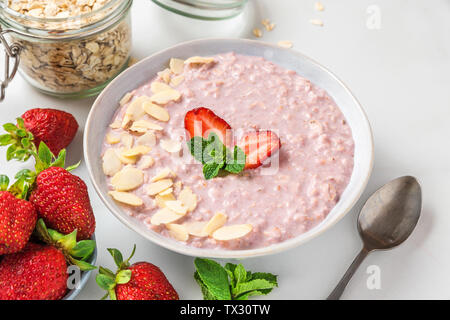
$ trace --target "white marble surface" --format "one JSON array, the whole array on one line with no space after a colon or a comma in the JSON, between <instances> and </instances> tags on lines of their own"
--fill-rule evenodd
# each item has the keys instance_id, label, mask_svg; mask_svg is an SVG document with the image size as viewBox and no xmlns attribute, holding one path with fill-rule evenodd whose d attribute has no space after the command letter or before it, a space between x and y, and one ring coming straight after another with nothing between
<instances>
[{"instance_id":1,"label":"white marble surface","mask_svg":"<svg viewBox=\"0 0 450 320\"><path fill-rule=\"evenodd\" d=\"M356 228L356 215L365 199L382 184L395 177L407 174L416 176L422 184L424 197L422 217L412 237L400 247L388 252L377 252L368 257L354 277L343 297L347 299L450 299L450 276L450 150L448 140L450 136L450 27L450 2L446 0L369 0L322 0L326 10L320 13L314 10L314 0L265 0L251 1L241 16L225 22L204 22L188 19L165 11L147 0L136 0L133 8L134 56L140 58L179 42L191 39L216 36L253 38L251 31L265 17L278 24L272 32L264 34L262 40L270 42L289 40L294 41L294 48L313 58L329 68L348 85L364 107L372 124L375 138L375 169L366 191L357 205L343 220L325 234L298 248L273 256L244 260L244 265L249 269L279 274L279 286L269 297L275 299L323 299L330 292L361 247ZM163 269L183 299L201 299L200 291L193 279L193 259L159 248L128 229L112 216L100 201L91 185L84 164L75 172L87 182L98 224L97 232L100 265L112 267L114 263L105 249L109 247L117 247L127 254L136 242L138 249L134 261L145 260L155 263ZM1 104L0 123L10 121L32 107L54 107L73 112L81 127L75 140L69 148L69 161L74 162L82 159L82 129L93 100L65 101L42 95L25 83L21 78L17 78L8 89L6 100ZM381 290L369 290L366 285L369 265L378 265L381 271ZM97 299L103 295L92 277L80 295L79 299ZM31 164L6 163L4 150L0 150L0 171L11 176L21 168ZM381 15L380 29L368 29L367 24L370 15L367 8L379 8ZM311 18L320 18L325 22L323 28L309 24Z\"/></svg>"}]
</instances>

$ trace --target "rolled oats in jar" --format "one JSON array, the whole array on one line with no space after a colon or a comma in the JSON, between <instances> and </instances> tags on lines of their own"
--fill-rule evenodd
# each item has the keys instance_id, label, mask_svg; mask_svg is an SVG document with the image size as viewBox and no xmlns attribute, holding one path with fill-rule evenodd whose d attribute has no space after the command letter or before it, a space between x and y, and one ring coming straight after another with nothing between
<instances>
[{"instance_id":1,"label":"rolled oats in jar","mask_svg":"<svg viewBox=\"0 0 450 320\"><path fill-rule=\"evenodd\" d=\"M84 97L94 95L103 89L107 83L122 71L127 66L131 48L131 23L130 8L133 0L0 0L0 22L3 29L8 31L9 41L21 47L19 70L26 80L43 92L60 97Z\"/></svg>"}]
</instances>

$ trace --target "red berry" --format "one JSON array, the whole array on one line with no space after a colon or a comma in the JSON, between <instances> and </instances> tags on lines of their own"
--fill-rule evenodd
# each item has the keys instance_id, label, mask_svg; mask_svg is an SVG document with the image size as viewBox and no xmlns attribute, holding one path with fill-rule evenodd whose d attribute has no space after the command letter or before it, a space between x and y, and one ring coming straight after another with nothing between
<instances>
[{"instance_id":1,"label":"red berry","mask_svg":"<svg viewBox=\"0 0 450 320\"><path fill-rule=\"evenodd\" d=\"M36 188L31 192L30 200L35 206L39 215L44 221L48 227L56 230L64 234L68 234L78 229L77 239L82 240L89 239L95 231L95 219L91 205L86 184L81 179L62 168L58 167L50 167L39 174L36 180Z\"/></svg>"},{"instance_id":2,"label":"red berry","mask_svg":"<svg viewBox=\"0 0 450 320\"><path fill-rule=\"evenodd\" d=\"M23 249L31 236L37 220L37 215L34 206L29 202L25 200L19 199L9 192L5 191L0 191L0 255L14 253Z\"/></svg>"},{"instance_id":3,"label":"red berry","mask_svg":"<svg viewBox=\"0 0 450 320\"><path fill-rule=\"evenodd\" d=\"M246 155L246 160L245 169L253 169L261 166L263 162L281 148L281 143L279 138L274 132L270 131L253 131L246 134L242 137L240 142L238 146L243 150Z\"/></svg>"},{"instance_id":4,"label":"red berry","mask_svg":"<svg viewBox=\"0 0 450 320\"><path fill-rule=\"evenodd\" d=\"M162 271L156 266L147 262L139 262L130 266L128 269L132 271L131 277L130 281L125 284L119 284L115 287L117 299L120 300L179 300L179 296Z\"/></svg>"},{"instance_id":5,"label":"red berry","mask_svg":"<svg viewBox=\"0 0 450 320\"><path fill-rule=\"evenodd\" d=\"M185 128L188 132L191 138L195 136L201 136L206 139L209 135L212 132L216 133L225 145L230 146L232 141L231 130L231 126L224 120L218 116L212 111L206 108L201 107L191 110L185 114Z\"/></svg>"},{"instance_id":6,"label":"red berry","mask_svg":"<svg viewBox=\"0 0 450 320\"><path fill-rule=\"evenodd\" d=\"M45 142L53 154L57 155L60 151L69 145L75 136L78 129L78 124L75 118L69 113L63 111L52 109L42 109L37 108L26 111L22 116L23 121L24 119L25 126L34 136L34 142L37 148L41 141Z\"/></svg>"},{"instance_id":7,"label":"red berry","mask_svg":"<svg viewBox=\"0 0 450 320\"><path fill-rule=\"evenodd\" d=\"M66 293L67 287L66 283L68 278L66 261L63 254L57 248L47 245L41 245L32 243L28 243L24 250L20 252L4 256L0 263L0 300L57 300L63 298Z\"/></svg>"}]
</instances>

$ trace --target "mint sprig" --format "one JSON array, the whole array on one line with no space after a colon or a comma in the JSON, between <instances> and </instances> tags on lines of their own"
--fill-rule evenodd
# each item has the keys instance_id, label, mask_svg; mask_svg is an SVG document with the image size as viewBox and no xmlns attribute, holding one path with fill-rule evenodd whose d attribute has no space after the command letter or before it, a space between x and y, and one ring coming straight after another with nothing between
<instances>
[{"instance_id":1,"label":"mint sprig","mask_svg":"<svg viewBox=\"0 0 450 320\"><path fill-rule=\"evenodd\" d=\"M194 274L194 278L201 288L204 300L247 300L250 296L265 295L270 293L274 287L278 287L277 276L270 273L252 272L246 270L242 264L237 265L228 262L223 268L219 263L209 259L196 258L194 262L196 270Z\"/></svg>"},{"instance_id":2,"label":"mint sprig","mask_svg":"<svg viewBox=\"0 0 450 320\"><path fill-rule=\"evenodd\" d=\"M188 143L189 149L194 158L202 164L204 177L208 180L218 176L221 171L236 174L244 171L246 156L243 150L237 146L231 151L223 144L217 134L211 133L207 139L197 136L193 137Z\"/></svg>"}]
</instances>

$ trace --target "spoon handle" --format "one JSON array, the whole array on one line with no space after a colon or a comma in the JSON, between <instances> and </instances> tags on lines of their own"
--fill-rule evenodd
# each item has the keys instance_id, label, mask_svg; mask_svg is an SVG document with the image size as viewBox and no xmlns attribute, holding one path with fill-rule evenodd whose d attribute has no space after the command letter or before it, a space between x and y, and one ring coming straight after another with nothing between
<instances>
[{"instance_id":1,"label":"spoon handle","mask_svg":"<svg viewBox=\"0 0 450 320\"><path fill-rule=\"evenodd\" d=\"M340 299L340 298L351 278L354 274L360 265L370 252L365 248L363 248L359 254L356 257L342 278L338 284L332 292L328 297L327 300L336 300Z\"/></svg>"}]
</instances>

